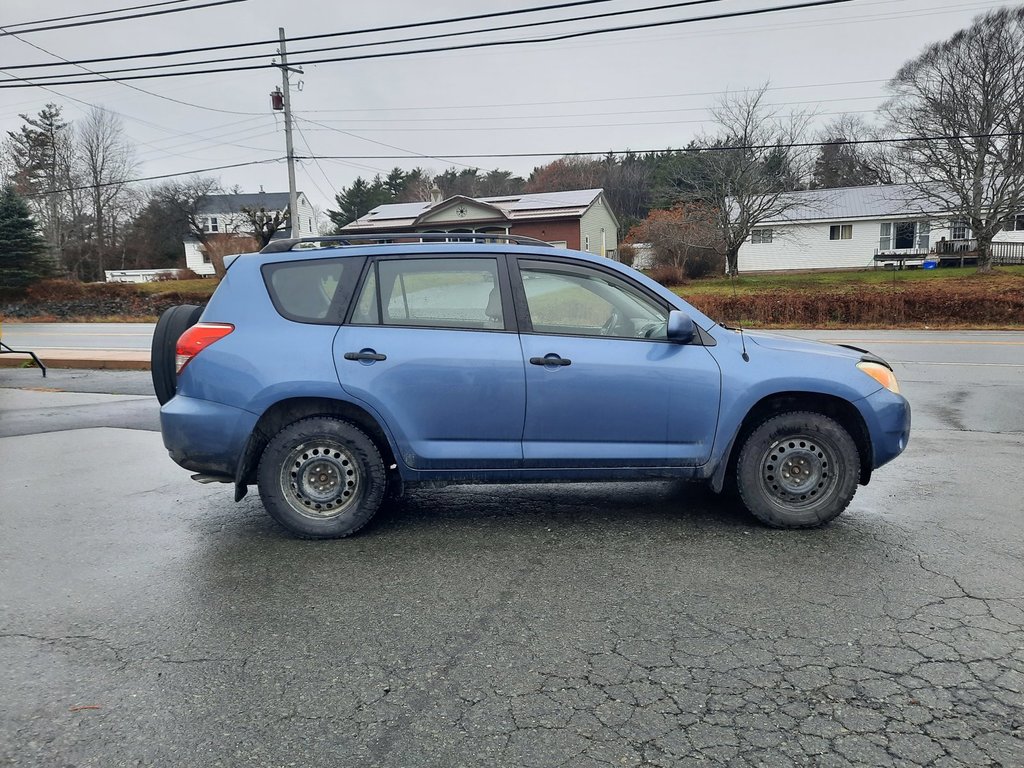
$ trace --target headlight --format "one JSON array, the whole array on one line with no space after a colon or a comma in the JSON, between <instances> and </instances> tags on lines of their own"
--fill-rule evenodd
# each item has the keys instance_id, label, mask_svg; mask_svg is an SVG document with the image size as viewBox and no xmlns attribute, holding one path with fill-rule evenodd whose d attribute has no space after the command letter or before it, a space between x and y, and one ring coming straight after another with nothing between
<instances>
[{"instance_id":1,"label":"headlight","mask_svg":"<svg viewBox=\"0 0 1024 768\"><path fill-rule=\"evenodd\" d=\"M899 394L900 390L895 374L888 368L882 364L866 361L862 361L857 364L857 368L874 379L885 388L894 393Z\"/></svg>"}]
</instances>

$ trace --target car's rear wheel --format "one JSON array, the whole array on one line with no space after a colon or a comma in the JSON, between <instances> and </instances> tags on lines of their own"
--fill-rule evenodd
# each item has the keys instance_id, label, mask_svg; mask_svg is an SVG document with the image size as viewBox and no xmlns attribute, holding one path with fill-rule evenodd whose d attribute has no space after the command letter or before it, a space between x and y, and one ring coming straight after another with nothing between
<instances>
[{"instance_id":1,"label":"car's rear wheel","mask_svg":"<svg viewBox=\"0 0 1024 768\"><path fill-rule=\"evenodd\" d=\"M855 442L843 427L826 415L810 412L789 412L772 417L753 430L744 443L737 462L736 485L743 503L756 518L768 525L781 528L800 528L817 526L832 520L845 510L855 494L860 472L859 454Z\"/></svg>"},{"instance_id":2,"label":"car's rear wheel","mask_svg":"<svg viewBox=\"0 0 1024 768\"><path fill-rule=\"evenodd\" d=\"M352 535L368 523L381 505L387 485L386 471L378 449L368 436L349 422L329 417L310 417L290 424L271 438L262 455L257 475L259 490L265 508L275 520L295 535L310 538L338 538Z\"/></svg>"},{"instance_id":3,"label":"car's rear wheel","mask_svg":"<svg viewBox=\"0 0 1024 768\"><path fill-rule=\"evenodd\" d=\"M198 322L204 308L196 305L178 305L169 308L162 313L155 328L151 347L151 374L155 392L161 406L167 402L175 395L177 386L176 347L179 337L187 330Z\"/></svg>"}]
</instances>

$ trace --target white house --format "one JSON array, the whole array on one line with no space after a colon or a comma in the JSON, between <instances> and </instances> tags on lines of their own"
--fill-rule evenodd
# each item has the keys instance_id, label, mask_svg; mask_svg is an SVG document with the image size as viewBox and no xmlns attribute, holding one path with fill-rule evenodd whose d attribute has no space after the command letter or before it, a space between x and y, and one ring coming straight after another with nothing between
<instances>
[{"instance_id":1,"label":"white house","mask_svg":"<svg viewBox=\"0 0 1024 768\"><path fill-rule=\"evenodd\" d=\"M521 235L543 240L559 247L566 247L614 258L617 252L617 220L606 200L602 189L577 190L480 198L472 198L458 195L444 200L436 188L430 201L380 205L342 228L342 233L448 233L455 235L462 233Z\"/></svg>"},{"instance_id":2,"label":"white house","mask_svg":"<svg viewBox=\"0 0 1024 768\"><path fill-rule=\"evenodd\" d=\"M911 185L878 185L794 192L790 198L797 204L780 217L760 223L740 250L738 264L740 272L806 269L857 268L871 267L879 261L921 262L931 255L949 258L971 251L975 247L969 225L921 199ZM1022 243L1003 248L1024 254L1024 213L1010 218L993 243Z\"/></svg>"},{"instance_id":3,"label":"white house","mask_svg":"<svg viewBox=\"0 0 1024 768\"><path fill-rule=\"evenodd\" d=\"M249 225L242 214L243 210L264 210L269 214L286 212L289 207L289 192L265 192L261 191L257 193L210 195L205 197L197 213L205 233L242 236L248 234ZM293 236L291 227L285 227L277 231L272 239L279 239L319 234L313 209L303 192L297 192L298 206L297 226ZM208 254L204 253L201 243L195 237L183 241L187 268L202 276L214 275L214 268Z\"/></svg>"}]
</instances>

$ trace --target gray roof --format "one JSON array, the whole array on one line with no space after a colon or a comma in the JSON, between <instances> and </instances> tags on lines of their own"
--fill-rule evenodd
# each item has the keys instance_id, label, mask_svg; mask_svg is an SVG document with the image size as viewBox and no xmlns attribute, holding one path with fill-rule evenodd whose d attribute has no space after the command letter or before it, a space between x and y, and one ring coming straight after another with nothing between
<instances>
[{"instance_id":1,"label":"gray roof","mask_svg":"<svg viewBox=\"0 0 1024 768\"><path fill-rule=\"evenodd\" d=\"M792 193L786 197L796 205L780 216L764 223L849 219L872 219L905 216L918 216L939 213L935 204L924 199L913 186L902 185L880 185L801 191Z\"/></svg>"},{"instance_id":2,"label":"gray roof","mask_svg":"<svg viewBox=\"0 0 1024 768\"><path fill-rule=\"evenodd\" d=\"M600 188L594 189L474 198L476 202L483 203L499 209L504 216L510 220L537 217L549 218L582 216L586 211L603 192ZM452 197L440 203L420 202L385 204L376 207L356 221L347 225L342 229L354 229L373 226L381 222L389 222L391 226L409 226L420 216L436 207L443 207Z\"/></svg>"},{"instance_id":3,"label":"gray roof","mask_svg":"<svg viewBox=\"0 0 1024 768\"><path fill-rule=\"evenodd\" d=\"M283 210L289 208L289 192L259 192L258 193L224 194L207 195L198 208L198 213L238 213L244 208L256 210L262 209L271 210Z\"/></svg>"}]
</instances>

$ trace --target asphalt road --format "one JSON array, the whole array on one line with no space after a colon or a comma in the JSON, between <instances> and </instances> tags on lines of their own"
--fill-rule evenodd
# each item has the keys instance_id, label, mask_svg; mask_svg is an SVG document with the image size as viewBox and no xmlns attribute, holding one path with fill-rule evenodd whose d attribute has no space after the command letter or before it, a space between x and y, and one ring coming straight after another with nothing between
<instances>
[{"instance_id":1,"label":"asphalt road","mask_svg":"<svg viewBox=\"0 0 1024 768\"><path fill-rule=\"evenodd\" d=\"M155 325L148 323L17 323L7 322L3 328L3 340L8 346L18 349L30 349L38 353L50 349L107 350L149 350Z\"/></svg>"},{"instance_id":2,"label":"asphalt road","mask_svg":"<svg viewBox=\"0 0 1024 768\"><path fill-rule=\"evenodd\" d=\"M917 334L842 333L894 361L916 413L909 451L877 474L838 521L821 531L779 532L757 526L731 503L685 485L669 483L445 488L411 492L354 539L324 543L291 540L273 525L254 497L233 505L228 487L196 485L167 459L157 435L147 373L0 371L0 694L0 765L537 766L615 765L1016 766L1024 764L1024 472L1024 334Z\"/></svg>"}]
</instances>

